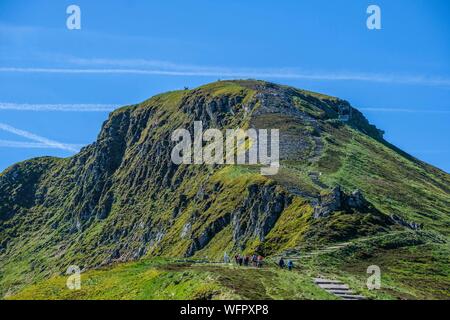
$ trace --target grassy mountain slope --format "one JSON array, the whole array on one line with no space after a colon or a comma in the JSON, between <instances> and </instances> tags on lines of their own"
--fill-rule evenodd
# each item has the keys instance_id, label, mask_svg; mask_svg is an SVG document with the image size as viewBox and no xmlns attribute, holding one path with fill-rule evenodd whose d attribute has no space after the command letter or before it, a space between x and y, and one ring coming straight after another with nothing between
<instances>
[{"instance_id":1,"label":"grassy mountain slope","mask_svg":"<svg viewBox=\"0 0 450 320\"><path fill-rule=\"evenodd\" d=\"M338 299L313 284L313 278L319 275L325 277L342 281L348 284L352 290L371 299L449 299L450 271L450 247L432 234L421 232L405 231L361 239L339 250L321 254L309 259L305 256L295 263L294 271L281 270L275 267L276 261L268 260L262 269L207 263L190 259L186 261L181 260L153 258L130 263L125 263L82 273L80 290L68 290L66 286L67 276L57 276L27 287L8 299L186 299L198 300L211 299ZM366 286L368 265L378 265L382 271L382 286L380 290L368 290Z\"/></svg>"},{"instance_id":2,"label":"grassy mountain slope","mask_svg":"<svg viewBox=\"0 0 450 320\"><path fill-rule=\"evenodd\" d=\"M192 90L176 91L156 96L138 105L129 106L114 111L104 124L96 142L82 149L79 154L67 159L39 158L14 165L0 174L0 294L11 295L25 285L64 273L67 266L75 264L86 270L123 262L158 256L173 257L192 256L219 259L225 250L231 252L257 252L270 255L303 245L312 246L407 230L419 226L424 230L448 236L450 220L450 175L407 155L383 140L381 131L369 124L362 114L352 108L352 119L345 124L337 120L339 107L350 107L347 102L336 98L260 81L221 81ZM192 132L193 122L202 120L205 128L280 128L281 169L276 176L262 177L257 166L174 165L169 158L173 145L170 136L175 129L186 128ZM334 202L332 189L340 184L339 197L351 200L351 191L360 189L366 201L360 206L339 205L321 218L314 215L325 207L324 198Z\"/></svg>"}]
</instances>

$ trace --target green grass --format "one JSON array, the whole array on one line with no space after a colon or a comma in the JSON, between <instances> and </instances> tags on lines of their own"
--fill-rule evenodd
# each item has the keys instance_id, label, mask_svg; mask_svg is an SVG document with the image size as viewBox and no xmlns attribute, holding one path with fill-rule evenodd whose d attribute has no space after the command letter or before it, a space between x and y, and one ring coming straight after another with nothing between
<instances>
[{"instance_id":1,"label":"green grass","mask_svg":"<svg viewBox=\"0 0 450 320\"><path fill-rule=\"evenodd\" d=\"M350 262L344 262L341 267L342 272L352 276L348 276L355 279L350 283L364 283L365 279L365 273L369 265L376 265L380 267L381 273L382 286L380 290L367 293L367 295L381 298L408 299L442 299L446 300L450 299L450 259L449 261L450 252L449 247L442 245L425 244L416 246L394 249L383 249L369 255L367 257Z\"/></svg>"},{"instance_id":2,"label":"green grass","mask_svg":"<svg viewBox=\"0 0 450 320\"><path fill-rule=\"evenodd\" d=\"M281 270L275 267L275 262L267 258L265 267L260 269L223 265L195 263L170 259L144 259L137 262L118 264L110 267L84 272L81 277L81 290L73 291L66 288L67 276L56 276L27 287L15 294L6 298L11 299L195 299L280 299L284 300L321 299L338 299L313 284L313 278L319 276L340 280L349 285L352 290L371 299L450 299L450 248L445 239L436 234L424 232L396 232L380 236L374 236L357 240L345 247L330 253L320 254L312 258L303 258L295 264L294 271ZM379 266L381 270L381 290L368 290L366 284L368 276L367 268L373 265Z\"/></svg>"},{"instance_id":3,"label":"green grass","mask_svg":"<svg viewBox=\"0 0 450 320\"><path fill-rule=\"evenodd\" d=\"M423 163L406 158L380 142L349 129L334 130L330 129L330 133L336 133L327 144L327 148L325 154L319 162L317 170L327 173L321 178L329 185L340 184L347 190L361 189L370 201L382 212L389 214L397 214L408 220L423 223L425 228L429 230L436 230L444 234L449 234L450 218L450 195L449 190L450 180L449 175Z\"/></svg>"},{"instance_id":4,"label":"green grass","mask_svg":"<svg viewBox=\"0 0 450 320\"><path fill-rule=\"evenodd\" d=\"M81 274L81 290L69 290L66 286L67 277L63 276L57 276L24 289L17 294L7 298L26 300L38 299L65 300L82 299L86 300L97 299L128 299L132 300L159 299L192 300L219 299L332 299L335 298L314 285L309 277L297 272L291 272L269 268L258 269L232 266L223 266L194 264L158 259L116 265L110 269L92 270Z\"/></svg>"},{"instance_id":5,"label":"green grass","mask_svg":"<svg viewBox=\"0 0 450 320\"><path fill-rule=\"evenodd\" d=\"M348 246L331 253L322 254L310 259L303 259L301 268L307 273L318 274L333 279L338 279L346 283L355 291L372 299L450 299L450 245L445 239L433 233L421 232L396 232L394 233L357 240ZM368 278L367 267L377 265L381 271L381 288L377 290L368 290L366 284Z\"/></svg>"}]
</instances>

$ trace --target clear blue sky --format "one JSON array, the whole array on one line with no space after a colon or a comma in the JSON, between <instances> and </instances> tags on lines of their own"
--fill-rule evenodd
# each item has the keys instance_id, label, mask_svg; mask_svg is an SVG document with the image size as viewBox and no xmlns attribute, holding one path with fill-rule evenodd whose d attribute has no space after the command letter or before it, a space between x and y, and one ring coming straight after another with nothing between
<instances>
[{"instance_id":1,"label":"clear blue sky","mask_svg":"<svg viewBox=\"0 0 450 320\"><path fill-rule=\"evenodd\" d=\"M302 1L229 0L223 1L162 1L0 0L0 171L16 162L41 155L70 156L79 146L93 142L111 107L139 102L157 93L189 86L193 87L219 79L246 77L259 78L341 97L351 102L354 107L361 108L370 121L385 131L388 140L413 155L446 171L450 172L450 1L427 0L365 1L360 0ZM382 30L369 31L366 27L366 8L371 4L379 5L382 13ZM72 3L81 7L81 30L67 30L66 25L66 7ZM94 108L95 112L84 111Z\"/></svg>"}]
</instances>

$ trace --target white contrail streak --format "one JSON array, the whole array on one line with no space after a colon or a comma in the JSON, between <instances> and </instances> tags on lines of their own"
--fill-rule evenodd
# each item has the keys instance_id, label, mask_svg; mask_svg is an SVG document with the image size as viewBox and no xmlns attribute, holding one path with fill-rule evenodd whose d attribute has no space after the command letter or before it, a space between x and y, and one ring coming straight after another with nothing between
<instances>
[{"instance_id":1,"label":"white contrail streak","mask_svg":"<svg viewBox=\"0 0 450 320\"><path fill-rule=\"evenodd\" d=\"M0 147L7 148L26 148L26 149L30 148L45 149L49 149L56 148L56 147L46 144L38 142L26 142L16 141L4 140L0 140ZM80 149L85 145L77 144L66 144L66 146L70 146L74 148L75 149Z\"/></svg>"},{"instance_id":2,"label":"white contrail streak","mask_svg":"<svg viewBox=\"0 0 450 320\"><path fill-rule=\"evenodd\" d=\"M34 141L39 142L53 148L59 149L72 152L75 153L79 151L79 149L75 148L71 145L66 144L51 140L44 137L39 136L30 132L12 127L12 126L2 123L0 123L0 130L3 130L14 134Z\"/></svg>"},{"instance_id":3,"label":"white contrail streak","mask_svg":"<svg viewBox=\"0 0 450 320\"><path fill-rule=\"evenodd\" d=\"M74 112L110 112L116 109L117 105L101 104L28 104L8 103L4 102L0 102L0 110L5 110L28 111L51 111Z\"/></svg>"},{"instance_id":4,"label":"white contrail streak","mask_svg":"<svg viewBox=\"0 0 450 320\"><path fill-rule=\"evenodd\" d=\"M233 78L269 78L292 79L328 81L358 81L388 83L411 84L438 86L450 86L450 78L441 78L421 76L405 76L388 74L350 73L304 73L293 71L280 70L276 71L252 70L233 70L229 71L225 70L202 68L190 70L171 70L149 69L121 68L30 68L0 67L0 72L5 73L32 73L65 74L123 74L146 75L175 76L193 76L210 77Z\"/></svg>"},{"instance_id":5,"label":"white contrail streak","mask_svg":"<svg viewBox=\"0 0 450 320\"><path fill-rule=\"evenodd\" d=\"M368 112L373 112L394 113L416 113L421 114L419 113L439 114L450 114L450 110L436 110L430 109L432 110L422 109L417 109L397 108L360 108L357 110Z\"/></svg>"}]
</instances>

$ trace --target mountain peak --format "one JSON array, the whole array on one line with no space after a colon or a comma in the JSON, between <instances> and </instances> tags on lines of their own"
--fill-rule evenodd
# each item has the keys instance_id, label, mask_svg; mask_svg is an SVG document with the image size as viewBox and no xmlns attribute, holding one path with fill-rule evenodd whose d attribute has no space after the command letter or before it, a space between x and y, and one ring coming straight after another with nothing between
<instances>
[{"instance_id":1,"label":"mountain peak","mask_svg":"<svg viewBox=\"0 0 450 320\"><path fill-rule=\"evenodd\" d=\"M212 121L211 125L215 127L219 126L236 125L240 120L252 118L264 114L279 114L291 117L304 118L313 121L330 121L339 120L360 131L382 142L384 132L371 125L361 112L354 108L345 100L323 94L260 80L220 80L191 90L187 89L158 95L133 108L145 107L152 101L169 101L178 106L188 117L200 120L207 124ZM347 115L345 121L341 120L342 111ZM237 117L239 121L231 121L231 117Z\"/></svg>"},{"instance_id":2,"label":"mountain peak","mask_svg":"<svg viewBox=\"0 0 450 320\"><path fill-rule=\"evenodd\" d=\"M8 291L8 275L16 274L20 284L30 279L30 272L42 278L72 263L84 268L93 268L119 261L135 260L145 256L206 256L220 258L224 252L258 252L265 255L278 254L286 250L311 243L324 244L404 230L420 225L423 229L446 234L449 222L448 201L450 179L448 175L420 161L409 158L383 141L380 131L368 123L364 116L345 101L333 97L257 80L220 81L190 90L180 90L158 95L137 105L120 108L112 113L104 124L96 142L82 149L79 154L67 159L42 158L17 164L0 177L0 292ZM205 129L279 129L280 169L275 176L261 176L259 165L192 164L177 164L170 159L175 143L171 138L173 131L182 128L192 134L196 121L202 121ZM340 121L340 107L352 108L350 119ZM360 200L364 199L364 205L350 205ZM30 266L30 254L35 258Z\"/></svg>"}]
</instances>

